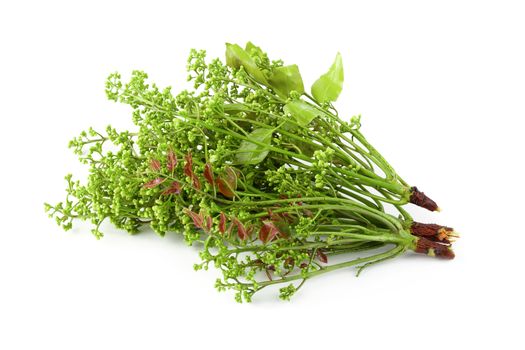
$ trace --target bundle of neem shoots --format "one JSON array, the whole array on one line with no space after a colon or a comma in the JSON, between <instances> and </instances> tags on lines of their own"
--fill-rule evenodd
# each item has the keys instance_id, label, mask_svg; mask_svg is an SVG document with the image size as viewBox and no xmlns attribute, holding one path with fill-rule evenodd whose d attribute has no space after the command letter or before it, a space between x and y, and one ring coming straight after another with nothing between
<instances>
[{"instance_id":1,"label":"bundle of neem shoots","mask_svg":"<svg viewBox=\"0 0 525 350\"><path fill-rule=\"evenodd\" d=\"M194 269L207 269L210 264L222 271L222 277L215 282L218 290L234 289L238 302L251 300L254 293L271 285L280 285L280 298L288 300L309 278L342 268L356 267L358 275L365 267L410 251L448 259L455 257L449 246L456 236L450 227L415 222L403 206L410 203L434 211L439 210L435 202L402 179L360 131L360 117L352 117L348 122L339 116L333 104L341 93L343 81L343 63L339 54L326 72L306 91L297 65L284 65L281 60L272 60L258 47L249 42L244 49L238 45L226 43L226 64L218 58L207 62L205 52L192 50L188 60L189 79L194 87L174 95L170 88L161 89L149 83L144 72L134 70L128 82L123 82L119 73L111 74L105 84L108 99L130 105L135 128L131 131L118 131L109 126L103 133L90 129L71 141L70 145L82 163L89 165L89 175L86 185L67 176L67 196L64 202L53 205L46 204L46 211L67 231L76 219L93 222L92 233L98 238L103 237L99 227L106 219L119 228L135 234L147 226L163 237L168 231L181 233L188 245L199 244L201 261Z\"/></svg>"}]
</instances>

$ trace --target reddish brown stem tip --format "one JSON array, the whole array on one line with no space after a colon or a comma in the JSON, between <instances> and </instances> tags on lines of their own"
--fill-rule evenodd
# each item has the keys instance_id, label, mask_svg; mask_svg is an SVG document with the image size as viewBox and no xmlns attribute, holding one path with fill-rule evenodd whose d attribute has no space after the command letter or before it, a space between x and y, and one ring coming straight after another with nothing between
<instances>
[{"instance_id":1,"label":"reddish brown stem tip","mask_svg":"<svg viewBox=\"0 0 525 350\"><path fill-rule=\"evenodd\" d=\"M415 252L444 259L453 259L455 256L454 252L450 248L450 244L432 241L428 239L423 237L419 237L416 244Z\"/></svg>"},{"instance_id":2,"label":"reddish brown stem tip","mask_svg":"<svg viewBox=\"0 0 525 350\"><path fill-rule=\"evenodd\" d=\"M437 204L433 200L426 196L424 192L420 192L415 186L411 188L410 203L412 203L419 206L429 210L432 211L439 211L439 208Z\"/></svg>"},{"instance_id":3,"label":"reddish brown stem tip","mask_svg":"<svg viewBox=\"0 0 525 350\"><path fill-rule=\"evenodd\" d=\"M452 228L435 224L428 224L416 222L413 222L410 227L410 231L412 235L420 237L424 237L430 240L440 242L449 243L455 240L458 236Z\"/></svg>"}]
</instances>

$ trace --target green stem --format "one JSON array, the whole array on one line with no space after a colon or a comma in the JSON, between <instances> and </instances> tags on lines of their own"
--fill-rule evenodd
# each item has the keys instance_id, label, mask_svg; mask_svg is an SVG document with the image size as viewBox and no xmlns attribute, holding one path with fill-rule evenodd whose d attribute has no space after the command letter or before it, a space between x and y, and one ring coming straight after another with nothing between
<instances>
[{"instance_id":1,"label":"green stem","mask_svg":"<svg viewBox=\"0 0 525 350\"><path fill-rule=\"evenodd\" d=\"M313 200L321 202L328 202L332 201L339 202L346 205L336 204L331 204L305 205L294 207L282 207L273 209L274 213L286 212L291 210L316 209L346 211L350 214L354 213L363 215L376 220L382 223L390 229L396 232L402 230L403 226L398 219L387 214L354 202L340 198L326 197L308 197L304 198L264 201L258 201L256 205L264 205L261 203L272 204L294 200L299 200L308 201ZM246 218L247 219L259 218L267 215L267 212L262 212L260 213L254 214Z\"/></svg>"},{"instance_id":2,"label":"green stem","mask_svg":"<svg viewBox=\"0 0 525 350\"><path fill-rule=\"evenodd\" d=\"M405 250L406 250L406 247L402 245L398 245L390 250L386 252L366 257L356 259L341 263L323 267L315 271L313 271L304 276L300 274L293 275L282 278L269 281L258 282L259 287L264 287L270 285L289 282L300 279L307 279L327 273L332 271L357 265L378 260L384 260L399 254ZM250 283L243 283L244 285L249 286L254 286Z\"/></svg>"}]
</instances>

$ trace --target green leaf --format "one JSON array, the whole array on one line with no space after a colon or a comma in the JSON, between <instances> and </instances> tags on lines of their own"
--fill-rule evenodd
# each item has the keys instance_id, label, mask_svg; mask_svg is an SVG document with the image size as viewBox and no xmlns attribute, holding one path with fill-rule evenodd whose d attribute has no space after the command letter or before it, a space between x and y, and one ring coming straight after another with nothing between
<instances>
[{"instance_id":1,"label":"green leaf","mask_svg":"<svg viewBox=\"0 0 525 350\"><path fill-rule=\"evenodd\" d=\"M324 113L313 106L302 100L294 100L289 102L285 105L283 109L285 113L291 114L297 122L299 124L302 126L306 126L315 118Z\"/></svg>"},{"instance_id":2,"label":"green leaf","mask_svg":"<svg viewBox=\"0 0 525 350\"><path fill-rule=\"evenodd\" d=\"M262 59L264 55L264 53L261 48L255 45L251 42L249 40L246 45L245 50L251 57L256 56Z\"/></svg>"},{"instance_id":3,"label":"green leaf","mask_svg":"<svg viewBox=\"0 0 525 350\"><path fill-rule=\"evenodd\" d=\"M337 53L336 57L333 63L328 72L324 74L312 85L311 90L313 97L320 103L331 102L336 101L340 93L341 93L344 79L344 73L343 68L342 57L340 53Z\"/></svg>"},{"instance_id":4,"label":"green leaf","mask_svg":"<svg viewBox=\"0 0 525 350\"><path fill-rule=\"evenodd\" d=\"M235 114L237 113L250 111L250 109L246 106L242 104L238 103L226 103L228 104L224 104L223 108L226 113L231 114Z\"/></svg>"},{"instance_id":5,"label":"green leaf","mask_svg":"<svg viewBox=\"0 0 525 350\"><path fill-rule=\"evenodd\" d=\"M267 79L262 71L260 70L255 62L248 53L237 44L230 44L226 43L226 64L231 67L238 69L242 66L251 77L257 82L264 85L268 85Z\"/></svg>"},{"instance_id":6,"label":"green leaf","mask_svg":"<svg viewBox=\"0 0 525 350\"><path fill-rule=\"evenodd\" d=\"M294 64L294 65L279 67L273 69L272 74L268 79L270 85L277 93L279 95L284 98L288 97L291 91L296 91L301 94L305 93L304 92L304 87L303 82L298 66Z\"/></svg>"},{"instance_id":7,"label":"green leaf","mask_svg":"<svg viewBox=\"0 0 525 350\"><path fill-rule=\"evenodd\" d=\"M236 44L232 44L226 43L226 64L231 67L237 69L239 69L242 65L242 61L248 59L250 59L249 55L241 48Z\"/></svg>"},{"instance_id":8,"label":"green leaf","mask_svg":"<svg viewBox=\"0 0 525 350\"><path fill-rule=\"evenodd\" d=\"M268 147L261 145L248 141L243 141L237 151L235 158L236 163L241 164L257 164L264 160L267 155L269 151ZM248 136L249 139L256 141L265 145L270 146L272 137L273 130L266 128L259 128L252 131Z\"/></svg>"}]
</instances>

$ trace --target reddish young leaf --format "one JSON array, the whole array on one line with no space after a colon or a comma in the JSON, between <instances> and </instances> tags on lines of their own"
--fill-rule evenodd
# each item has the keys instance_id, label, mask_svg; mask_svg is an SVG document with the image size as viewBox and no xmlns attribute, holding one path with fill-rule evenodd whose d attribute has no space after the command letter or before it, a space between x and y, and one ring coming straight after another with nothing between
<instances>
[{"instance_id":1,"label":"reddish young leaf","mask_svg":"<svg viewBox=\"0 0 525 350\"><path fill-rule=\"evenodd\" d=\"M156 172L160 171L161 169L161 165L160 161L156 159L152 159L149 165L151 169L152 170Z\"/></svg>"},{"instance_id":2,"label":"reddish young leaf","mask_svg":"<svg viewBox=\"0 0 525 350\"><path fill-rule=\"evenodd\" d=\"M238 171L231 167L225 167L224 171L220 177L216 181L218 188L220 193L229 198L233 198L235 194L235 191L237 188Z\"/></svg>"},{"instance_id":3,"label":"reddish young leaf","mask_svg":"<svg viewBox=\"0 0 525 350\"><path fill-rule=\"evenodd\" d=\"M233 198L235 194L228 184L221 178L216 179L216 183L218 187L219 192L223 195L228 198Z\"/></svg>"},{"instance_id":4,"label":"reddish young leaf","mask_svg":"<svg viewBox=\"0 0 525 350\"><path fill-rule=\"evenodd\" d=\"M185 156L184 174L189 177L192 178L194 177L193 167L192 156L191 152Z\"/></svg>"},{"instance_id":5,"label":"reddish young leaf","mask_svg":"<svg viewBox=\"0 0 525 350\"><path fill-rule=\"evenodd\" d=\"M214 177L211 164L210 163L206 163L205 165L204 172L204 176L207 182L213 186L214 186Z\"/></svg>"},{"instance_id":6,"label":"reddish young leaf","mask_svg":"<svg viewBox=\"0 0 525 350\"><path fill-rule=\"evenodd\" d=\"M321 262L326 263L328 262L328 258L326 254L319 249L317 251L317 257Z\"/></svg>"},{"instance_id":7,"label":"reddish young leaf","mask_svg":"<svg viewBox=\"0 0 525 350\"><path fill-rule=\"evenodd\" d=\"M264 243L266 243L274 239L280 232L273 222L269 221L263 221L263 224L259 232L259 239Z\"/></svg>"},{"instance_id":8,"label":"reddish young leaf","mask_svg":"<svg viewBox=\"0 0 525 350\"><path fill-rule=\"evenodd\" d=\"M174 169L178 162L177 157L174 152L170 149L168 152L167 157L167 168L170 172L171 171Z\"/></svg>"},{"instance_id":9,"label":"reddish young leaf","mask_svg":"<svg viewBox=\"0 0 525 350\"><path fill-rule=\"evenodd\" d=\"M144 188L148 188L149 189L154 188L161 184L165 179L158 177L160 178L156 178L148 182L143 185Z\"/></svg>"},{"instance_id":10,"label":"reddish young leaf","mask_svg":"<svg viewBox=\"0 0 525 350\"><path fill-rule=\"evenodd\" d=\"M223 234L225 233L226 229L226 220L227 220L226 216L222 211L220 214L219 228L219 232Z\"/></svg>"},{"instance_id":11,"label":"reddish young leaf","mask_svg":"<svg viewBox=\"0 0 525 350\"><path fill-rule=\"evenodd\" d=\"M206 226L205 231L209 233L211 231L212 225L213 223L212 218L211 216L207 216L206 221Z\"/></svg>"},{"instance_id":12,"label":"reddish young leaf","mask_svg":"<svg viewBox=\"0 0 525 350\"><path fill-rule=\"evenodd\" d=\"M188 209L184 209L184 211L193 221L194 225L198 228L202 229L204 228L203 223L204 223L204 219L202 213L198 214Z\"/></svg>"},{"instance_id":13,"label":"reddish young leaf","mask_svg":"<svg viewBox=\"0 0 525 350\"><path fill-rule=\"evenodd\" d=\"M195 189L200 190L201 188L201 184L199 180L193 171L193 166L192 155L190 151L185 157L184 174L189 177L191 178L192 184L192 185Z\"/></svg>"},{"instance_id":14,"label":"reddish young leaf","mask_svg":"<svg viewBox=\"0 0 525 350\"><path fill-rule=\"evenodd\" d=\"M163 193L164 195L175 194L180 194L181 190L181 187L179 182L175 181L173 181L170 185Z\"/></svg>"},{"instance_id":15,"label":"reddish young leaf","mask_svg":"<svg viewBox=\"0 0 525 350\"><path fill-rule=\"evenodd\" d=\"M237 232L238 236L241 240L245 240L249 238L248 234L245 227L244 226L239 220L235 218L234 221L234 223L237 227Z\"/></svg>"},{"instance_id":16,"label":"reddish young leaf","mask_svg":"<svg viewBox=\"0 0 525 350\"><path fill-rule=\"evenodd\" d=\"M196 190L200 190L201 189L201 185L200 181L195 174L194 176L193 174L192 178L192 182L193 186Z\"/></svg>"},{"instance_id":17,"label":"reddish young leaf","mask_svg":"<svg viewBox=\"0 0 525 350\"><path fill-rule=\"evenodd\" d=\"M224 178L231 186L234 190L237 188L237 179L238 179L240 175L240 171L232 167L228 166L224 168Z\"/></svg>"}]
</instances>

